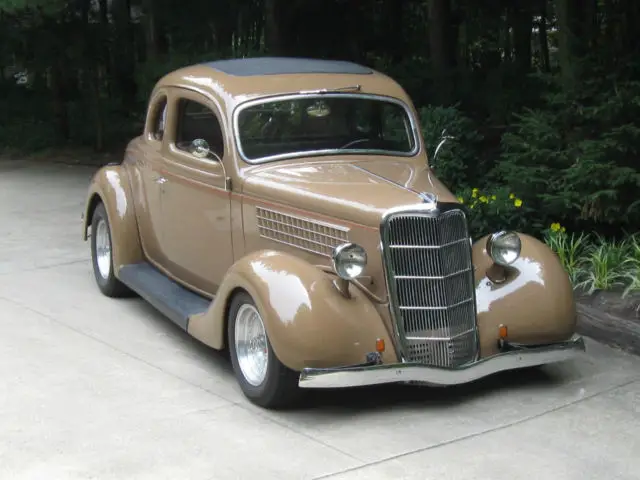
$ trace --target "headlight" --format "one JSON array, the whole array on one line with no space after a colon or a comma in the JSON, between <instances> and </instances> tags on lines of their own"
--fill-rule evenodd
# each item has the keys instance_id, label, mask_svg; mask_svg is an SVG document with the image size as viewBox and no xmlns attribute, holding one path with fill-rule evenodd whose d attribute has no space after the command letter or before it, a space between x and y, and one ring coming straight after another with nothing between
<instances>
[{"instance_id":1,"label":"headlight","mask_svg":"<svg viewBox=\"0 0 640 480\"><path fill-rule=\"evenodd\" d=\"M338 276L345 280L352 280L362 273L367 263L367 255L365 250L359 245L351 243L345 243L335 248L332 256L333 266Z\"/></svg>"},{"instance_id":2,"label":"headlight","mask_svg":"<svg viewBox=\"0 0 640 480\"><path fill-rule=\"evenodd\" d=\"M507 266L512 264L519 258L521 251L521 241L517 233L502 231L491 235L487 241L487 251L489 255L496 264L503 266Z\"/></svg>"}]
</instances>

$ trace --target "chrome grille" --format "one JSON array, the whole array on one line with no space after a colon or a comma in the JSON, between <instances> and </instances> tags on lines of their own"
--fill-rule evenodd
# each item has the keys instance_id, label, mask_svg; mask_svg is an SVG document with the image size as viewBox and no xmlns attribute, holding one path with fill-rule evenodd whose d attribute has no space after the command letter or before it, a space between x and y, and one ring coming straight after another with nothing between
<instances>
[{"instance_id":1,"label":"chrome grille","mask_svg":"<svg viewBox=\"0 0 640 480\"><path fill-rule=\"evenodd\" d=\"M438 214L414 212L395 213L388 217L382 226L382 234L391 305L394 311L400 343L404 348L405 360L443 367L456 367L474 360L477 352L476 311L470 241L465 215L462 211L455 209Z\"/></svg>"}]
</instances>

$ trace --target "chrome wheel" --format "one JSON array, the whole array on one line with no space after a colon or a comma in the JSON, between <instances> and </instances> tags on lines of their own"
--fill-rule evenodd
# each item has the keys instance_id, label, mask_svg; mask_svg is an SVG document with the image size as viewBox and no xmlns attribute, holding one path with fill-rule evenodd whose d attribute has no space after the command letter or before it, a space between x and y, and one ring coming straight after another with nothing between
<instances>
[{"instance_id":1,"label":"chrome wheel","mask_svg":"<svg viewBox=\"0 0 640 480\"><path fill-rule=\"evenodd\" d=\"M238 363L242 374L248 383L254 386L260 385L265 379L267 373L268 359L268 350L266 333L262 319L256 307L250 304L244 304L238 310L235 321L235 349Z\"/></svg>"},{"instance_id":2,"label":"chrome wheel","mask_svg":"<svg viewBox=\"0 0 640 480\"><path fill-rule=\"evenodd\" d=\"M108 229L106 221L102 218L100 218L96 226L95 250L96 258L96 262L99 273L105 280L109 278L111 271L111 243Z\"/></svg>"}]
</instances>

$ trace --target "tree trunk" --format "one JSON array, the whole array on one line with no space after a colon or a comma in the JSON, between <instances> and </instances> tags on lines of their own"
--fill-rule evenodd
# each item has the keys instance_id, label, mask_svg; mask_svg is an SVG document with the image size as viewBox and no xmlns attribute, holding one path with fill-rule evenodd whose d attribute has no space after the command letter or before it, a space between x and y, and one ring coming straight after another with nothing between
<instances>
[{"instance_id":1,"label":"tree trunk","mask_svg":"<svg viewBox=\"0 0 640 480\"><path fill-rule=\"evenodd\" d=\"M90 79L91 83L91 95L94 112L95 128L94 147L96 151L102 151L104 148L104 112L101 100L101 93L100 89L101 81L100 69L97 65L92 74Z\"/></svg>"},{"instance_id":2,"label":"tree trunk","mask_svg":"<svg viewBox=\"0 0 640 480\"><path fill-rule=\"evenodd\" d=\"M67 91L65 71L62 60L56 59L51 72L51 83L53 108L56 130L59 138L65 142L70 139L70 125L69 121L67 99L66 100Z\"/></svg>"},{"instance_id":3,"label":"tree trunk","mask_svg":"<svg viewBox=\"0 0 640 480\"><path fill-rule=\"evenodd\" d=\"M584 42L586 49L593 49L597 46L599 33L598 14L598 0L584 0L584 4L582 7L584 39Z\"/></svg>"},{"instance_id":4,"label":"tree trunk","mask_svg":"<svg viewBox=\"0 0 640 480\"><path fill-rule=\"evenodd\" d=\"M581 45L580 38L581 31L579 14L581 6L579 0L557 0L557 6L559 49L558 53L563 81L566 89L570 89L574 87L580 76Z\"/></svg>"},{"instance_id":5,"label":"tree trunk","mask_svg":"<svg viewBox=\"0 0 640 480\"><path fill-rule=\"evenodd\" d=\"M285 56L290 52L290 48L287 48L287 29L291 29L292 25L289 25L288 18L286 11L291 8L290 3L293 3L293 0L264 0L265 16L265 46L270 55Z\"/></svg>"},{"instance_id":6,"label":"tree trunk","mask_svg":"<svg viewBox=\"0 0 640 480\"><path fill-rule=\"evenodd\" d=\"M532 51L531 46L533 23L533 14L530 2L521 2L514 6L513 17L513 34L514 42L515 62L517 71L521 74L525 74L530 71L531 65Z\"/></svg>"},{"instance_id":7,"label":"tree trunk","mask_svg":"<svg viewBox=\"0 0 640 480\"><path fill-rule=\"evenodd\" d=\"M541 6L539 28L540 59L540 65L543 72L550 72L550 62L549 47L547 23L547 11L546 0L540 2Z\"/></svg>"},{"instance_id":8,"label":"tree trunk","mask_svg":"<svg viewBox=\"0 0 640 480\"><path fill-rule=\"evenodd\" d=\"M254 33L253 44L253 48L254 52L258 52L262 50L263 38L262 40L263 32L263 22L261 18L256 18L255 21Z\"/></svg>"},{"instance_id":9,"label":"tree trunk","mask_svg":"<svg viewBox=\"0 0 640 480\"><path fill-rule=\"evenodd\" d=\"M504 37L503 41L504 57L504 62L511 62L513 59L513 45L511 32L511 28L514 22L513 15L513 9L509 6L506 21L501 23L503 33Z\"/></svg>"},{"instance_id":10,"label":"tree trunk","mask_svg":"<svg viewBox=\"0 0 640 480\"><path fill-rule=\"evenodd\" d=\"M453 97L452 74L451 70L454 60L451 55L452 52L450 43L451 39L450 28L451 30L451 9L450 0L432 0L428 3L429 11L429 35L431 58L435 80L437 93L441 104L449 104Z\"/></svg>"},{"instance_id":11,"label":"tree trunk","mask_svg":"<svg viewBox=\"0 0 640 480\"><path fill-rule=\"evenodd\" d=\"M142 4L144 11L143 25L144 29L146 58L151 61L156 60L159 56L167 53L167 47L162 20L156 0L143 0Z\"/></svg>"},{"instance_id":12,"label":"tree trunk","mask_svg":"<svg viewBox=\"0 0 640 480\"><path fill-rule=\"evenodd\" d=\"M127 112L135 101L137 87L134 78L135 63L134 48L134 38L131 23L130 5L129 0L112 0L112 13L114 22L115 34L115 49L112 53L114 75L124 110Z\"/></svg>"},{"instance_id":13,"label":"tree trunk","mask_svg":"<svg viewBox=\"0 0 640 480\"><path fill-rule=\"evenodd\" d=\"M385 28L386 46L388 48L392 63L396 64L401 62L405 53L403 29L404 3L398 0L384 0L383 5L383 15Z\"/></svg>"},{"instance_id":14,"label":"tree trunk","mask_svg":"<svg viewBox=\"0 0 640 480\"><path fill-rule=\"evenodd\" d=\"M104 66L107 78L111 75L110 54L109 43L110 33L110 29L108 17L108 5L107 0L98 0L100 22L99 27L98 44L103 45L100 50L99 55L100 61ZM110 89L110 85L107 81L106 89Z\"/></svg>"}]
</instances>

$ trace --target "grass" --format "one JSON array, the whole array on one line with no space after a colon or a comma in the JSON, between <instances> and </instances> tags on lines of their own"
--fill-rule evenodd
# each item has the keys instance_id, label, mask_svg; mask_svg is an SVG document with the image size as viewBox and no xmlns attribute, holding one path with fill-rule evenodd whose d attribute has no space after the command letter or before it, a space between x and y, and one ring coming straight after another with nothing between
<instances>
[{"instance_id":1,"label":"grass","mask_svg":"<svg viewBox=\"0 0 640 480\"><path fill-rule=\"evenodd\" d=\"M630 239L629 254L624 263L626 271L624 277L627 283L623 296L627 295L631 292L640 292L640 235L635 235Z\"/></svg>"},{"instance_id":2,"label":"grass","mask_svg":"<svg viewBox=\"0 0 640 480\"><path fill-rule=\"evenodd\" d=\"M573 233L569 235L566 231L557 225L545 233L545 241L558 256L563 266L567 272L575 288L583 290L588 294L592 294L597 291L615 290L621 289L623 298L632 293L640 292L640 234L634 234L622 240L609 240L596 234L590 235L583 233L579 235Z\"/></svg>"}]
</instances>

